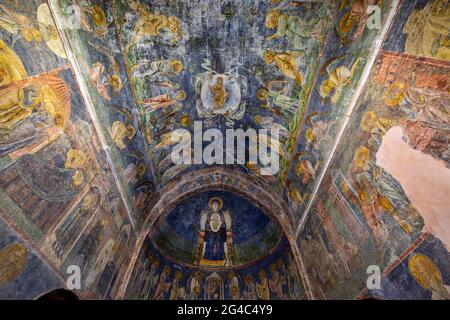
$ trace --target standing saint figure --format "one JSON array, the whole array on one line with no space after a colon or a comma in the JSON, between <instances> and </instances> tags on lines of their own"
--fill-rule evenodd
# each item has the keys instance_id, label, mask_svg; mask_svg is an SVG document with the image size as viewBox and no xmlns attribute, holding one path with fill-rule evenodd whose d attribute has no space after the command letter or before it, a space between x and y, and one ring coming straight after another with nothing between
<instances>
[{"instance_id":1,"label":"standing saint figure","mask_svg":"<svg viewBox=\"0 0 450 320\"><path fill-rule=\"evenodd\" d=\"M224 108L229 96L229 94L226 90L224 83L224 81L222 77L217 77L216 83L214 86L210 86L210 90L213 97L213 104L215 108L219 109Z\"/></svg>"},{"instance_id":2,"label":"standing saint figure","mask_svg":"<svg viewBox=\"0 0 450 320\"><path fill-rule=\"evenodd\" d=\"M223 200L217 197L214 197L209 200L209 209L202 211L200 217L200 227L198 243L197 264L203 266L230 266L234 264L235 260L235 255L233 245L232 222L232 218L230 212L227 210L221 210L223 206Z\"/></svg>"}]
</instances>

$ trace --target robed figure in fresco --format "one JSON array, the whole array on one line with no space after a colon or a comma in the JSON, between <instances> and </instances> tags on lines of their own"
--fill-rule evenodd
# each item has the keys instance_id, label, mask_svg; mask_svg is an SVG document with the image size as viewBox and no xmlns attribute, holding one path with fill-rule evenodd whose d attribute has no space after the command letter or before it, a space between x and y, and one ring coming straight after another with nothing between
<instances>
[{"instance_id":1,"label":"robed figure in fresco","mask_svg":"<svg viewBox=\"0 0 450 320\"><path fill-rule=\"evenodd\" d=\"M232 222L232 218L230 212L227 210L222 210L223 202L220 198L215 197L210 199L209 204L209 208L201 212L200 219L200 225L197 258L197 264L204 266L229 266L233 265L235 261L235 257L233 245Z\"/></svg>"}]
</instances>

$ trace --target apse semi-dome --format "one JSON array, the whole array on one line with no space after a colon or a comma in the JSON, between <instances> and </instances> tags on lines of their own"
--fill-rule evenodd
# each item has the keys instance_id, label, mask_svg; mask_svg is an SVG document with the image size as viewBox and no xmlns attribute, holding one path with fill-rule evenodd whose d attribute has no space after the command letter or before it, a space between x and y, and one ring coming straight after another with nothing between
<instances>
[{"instance_id":1,"label":"apse semi-dome","mask_svg":"<svg viewBox=\"0 0 450 320\"><path fill-rule=\"evenodd\" d=\"M192 266L201 266L209 268L222 267L237 267L256 262L274 252L279 245L283 237L278 225L264 212L246 199L236 194L226 191L211 191L191 196L183 201L165 217L161 219L158 225L149 237L152 243L162 255L176 263Z\"/></svg>"}]
</instances>

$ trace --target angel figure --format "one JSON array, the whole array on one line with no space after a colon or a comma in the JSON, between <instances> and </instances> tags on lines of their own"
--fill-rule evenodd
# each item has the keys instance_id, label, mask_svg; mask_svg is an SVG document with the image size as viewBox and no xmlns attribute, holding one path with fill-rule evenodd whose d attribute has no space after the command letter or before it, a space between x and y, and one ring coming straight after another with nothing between
<instances>
[{"instance_id":1,"label":"angel figure","mask_svg":"<svg viewBox=\"0 0 450 320\"><path fill-rule=\"evenodd\" d=\"M284 126L278 123L274 122L274 121L273 117L263 117L257 114L254 118L255 123L265 129L270 130L275 129L273 130L278 130L280 137L281 141L285 141L288 139L289 135L289 130Z\"/></svg>"},{"instance_id":2,"label":"angel figure","mask_svg":"<svg viewBox=\"0 0 450 320\"><path fill-rule=\"evenodd\" d=\"M302 52L288 52L276 53L268 49L264 54L264 60L266 64L271 65L275 63L281 73L287 77L294 80L297 85L301 86L303 83L303 76L299 69L297 59L305 54Z\"/></svg>"},{"instance_id":3,"label":"angel figure","mask_svg":"<svg viewBox=\"0 0 450 320\"><path fill-rule=\"evenodd\" d=\"M177 93L175 97L173 98L168 94L164 94L154 97L144 99L142 102L145 109L150 109L151 111L155 111L160 109L164 109L174 105L178 102L186 99L186 94L184 90L182 90Z\"/></svg>"},{"instance_id":4,"label":"angel figure","mask_svg":"<svg viewBox=\"0 0 450 320\"><path fill-rule=\"evenodd\" d=\"M146 77L150 77L154 80L161 80L174 77L180 74L183 70L183 64L180 60L174 59L161 59L157 60L139 60L130 70L132 78L137 79L142 79Z\"/></svg>"},{"instance_id":5,"label":"angel figure","mask_svg":"<svg viewBox=\"0 0 450 320\"><path fill-rule=\"evenodd\" d=\"M286 36L289 39L295 43L296 47L301 47L302 39L317 36L320 32L323 26L322 19L326 16L324 10L319 10L319 14L318 18L313 18L307 21L304 17L283 13L278 10L273 10L268 13L265 22L266 28L270 30L276 29L276 33L268 37L267 40L271 40Z\"/></svg>"},{"instance_id":6,"label":"angel figure","mask_svg":"<svg viewBox=\"0 0 450 320\"><path fill-rule=\"evenodd\" d=\"M159 37L166 38L169 42L169 44L174 45L178 43L182 35L181 28L181 22L177 17L173 16L167 17L158 13L150 13L144 4L133 4L133 5L138 12L139 16L136 21L132 35L132 37L125 49L127 53L130 49L130 48L138 44L143 39L147 37L153 37L151 38Z\"/></svg>"}]
</instances>

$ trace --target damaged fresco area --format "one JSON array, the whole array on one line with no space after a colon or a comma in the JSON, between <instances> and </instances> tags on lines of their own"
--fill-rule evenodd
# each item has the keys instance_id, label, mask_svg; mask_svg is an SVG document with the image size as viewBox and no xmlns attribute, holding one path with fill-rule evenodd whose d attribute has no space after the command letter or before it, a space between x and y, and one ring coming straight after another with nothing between
<instances>
[{"instance_id":1,"label":"damaged fresco area","mask_svg":"<svg viewBox=\"0 0 450 320\"><path fill-rule=\"evenodd\" d=\"M0 2L0 171L0 214L3 220L33 245L33 249L27 248L28 256L32 258L34 250L44 257L52 268L36 277L43 280L30 286L29 275L33 264L42 269L34 262L28 266L23 252L24 262L17 261L17 274L11 275L11 279L0 282L0 291L11 292L10 280L19 288L13 297L30 299L38 297L33 287L41 286L39 293L56 286L54 277L66 278L67 266L82 264L83 286L76 294L93 298L111 298L115 293L116 281L129 258L128 248L134 244L135 237L131 232L132 223L117 187L114 177L77 84L73 71L67 61L65 51L47 4L36 0L23 5L20 1ZM10 242L0 242L0 265L10 263ZM23 289L24 284L29 291L28 295ZM85 238L96 244L87 244Z\"/></svg>"},{"instance_id":2,"label":"damaged fresco area","mask_svg":"<svg viewBox=\"0 0 450 320\"><path fill-rule=\"evenodd\" d=\"M431 249L425 253L426 257L408 258L419 274L413 275L422 287L435 293L434 298L448 297L447 288L448 251L450 247L448 232L450 221L448 216L450 184L449 155L450 112L449 77L450 67L448 54L449 22L448 1L402 1L399 13L378 57L367 84L324 179L309 216L298 238L298 244L316 298L355 298L366 285L366 270L369 265L377 265L385 272L400 264L405 265L408 254L417 246L416 242L428 235L436 239L439 249ZM423 290L409 290L411 282L393 278L398 287L391 293L393 296L401 290L408 291L408 299L431 298ZM411 42L419 43L421 51L411 52ZM424 34L433 35L425 41ZM421 31L411 33L411 27ZM439 274L438 269L443 270L443 276ZM383 292L388 299L390 293Z\"/></svg>"}]
</instances>

